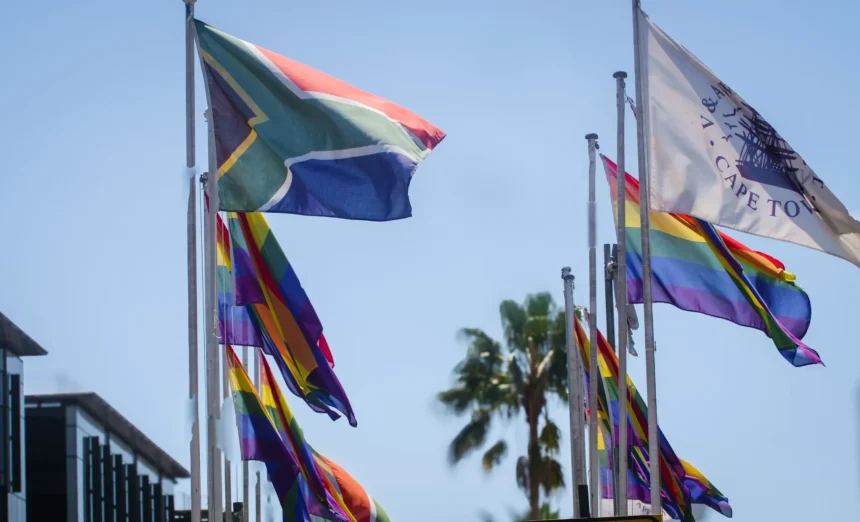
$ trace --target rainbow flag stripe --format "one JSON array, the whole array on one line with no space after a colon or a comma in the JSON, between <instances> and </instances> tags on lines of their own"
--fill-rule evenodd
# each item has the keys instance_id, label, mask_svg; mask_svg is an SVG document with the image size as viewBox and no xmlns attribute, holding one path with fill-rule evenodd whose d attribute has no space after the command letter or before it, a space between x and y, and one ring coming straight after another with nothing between
<instances>
[{"instance_id":1,"label":"rainbow flag stripe","mask_svg":"<svg viewBox=\"0 0 860 522\"><path fill-rule=\"evenodd\" d=\"M783 356L797 367L820 362L817 353L797 341L807 333L811 318L811 305L808 295L796 284L794 275L788 272L780 261L766 254L752 250L730 237L715 230L711 225L690 216L670 213L651 212L652 285L654 302L668 303L684 310L697 312L731 321L737 324L758 329L772 337ZM628 300L632 303L642 303L641 237L638 180L626 174L626 215ZM605 156L601 156L615 205L617 166Z\"/></svg>"},{"instance_id":2,"label":"rainbow flag stripe","mask_svg":"<svg viewBox=\"0 0 860 522\"><path fill-rule=\"evenodd\" d=\"M369 496L361 485L339 466L314 450L306 441L303 433L291 411L267 363L263 357L263 378L262 383L264 403L281 436L299 463L312 489L323 492L329 506L337 505L351 522L390 522L388 516L376 500Z\"/></svg>"},{"instance_id":3,"label":"rainbow flag stripe","mask_svg":"<svg viewBox=\"0 0 860 522\"><path fill-rule=\"evenodd\" d=\"M445 136L443 132L419 116L393 103L361 90L307 66L217 30L195 19L197 37L215 130L220 206L222 210L242 212L274 212L377 221L387 221L412 216L408 189L415 169Z\"/></svg>"},{"instance_id":4,"label":"rainbow flag stripe","mask_svg":"<svg viewBox=\"0 0 860 522\"><path fill-rule=\"evenodd\" d=\"M766 332L786 360L796 367L822 363L818 353L807 346L790 332L772 312L767 303L745 273L744 268L738 260L734 258L717 230L709 223L697 218L691 218L694 226L717 256L726 273L730 275L738 290L743 292L744 296L765 325Z\"/></svg>"},{"instance_id":5,"label":"rainbow flag stripe","mask_svg":"<svg viewBox=\"0 0 860 522\"><path fill-rule=\"evenodd\" d=\"M315 458L320 468L326 476L327 483L336 491L336 495L348 509L355 522L390 522L390 518L378 502L366 492L362 485L337 464L314 451Z\"/></svg>"},{"instance_id":6,"label":"rainbow flag stripe","mask_svg":"<svg viewBox=\"0 0 860 522\"><path fill-rule=\"evenodd\" d=\"M263 342L245 306L236 306L236 287L234 283L233 273L235 273L229 234L219 214L217 220L217 268L218 314L218 334L222 344L226 344L246 346L263 346Z\"/></svg>"},{"instance_id":7,"label":"rainbow flag stripe","mask_svg":"<svg viewBox=\"0 0 860 522\"><path fill-rule=\"evenodd\" d=\"M299 466L308 483L309 489L320 501L324 503L334 512L340 514L345 520L350 520L348 513L344 508L327 490L323 475L316 463L311 449L305 439L304 435L278 386L274 376L264 356L260 357L262 373L261 388L263 403L273 421L281 438L287 445Z\"/></svg>"},{"instance_id":8,"label":"rainbow flag stripe","mask_svg":"<svg viewBox=\"0 0 860 522\"><path fill-rule=\"evenodd\" d=\"M252 265L256 283L266 304L252 304L248 306L265 335L264 348L275 357L286 381L295 381L300 396L308 402L327 412L335 420L338 412L346 416L351 426L356 426L357 422L347 396L333 371L330 357L316 314L278 243L261 213L229 213L228 219L235 258L239 251L247 252Z\"/></svg>"},{"instance_id":9,"label":"rainbow flag stripe","mask_svg":"<svg viewBox=\"0 0 860 522\"><path fill-rule=\"evenodd\" d=\"M657 428L660 453L661 494L664 510L674 518L692 522L691 504L696 503L708 505L731 518L731 508L727 499L697 470L678 458L662 431ZM602 492L603 498L612 498L612 460L609 434L617 431L618 417L618 356L598 330L598 359L601 375L598 384L598 417L604 438L603 447L606 457L601 459L601 464L606 461L606 467L601 468ZM628 498L650 503L650 479L648 445L647 406L629 376L627 380L628 406L628 439L629 443ZM591 346L581 322L575 317L575 336L584 365L586 381L590 379L588 372L588 363Z\"/></svg>"},{"instance_id":10,"label":"rainbow flag stripe","mask_svg":"<svg viewBox=\"0 0 860 522\"><path fill-rule=\"evenodd\" d=\"M244 368L232 348L228 346L226 351L233 399L237 417L241 451L243 460L255 460L265 464L269 478L279 499L284 515L284 519L300 522L315 522L320 520L339 521L346 522L347 519L332 512L315 500L314 494L308 494L308 485L294 457L278 433L273 420L270 416Z\"/></svg>"}]
</instances>

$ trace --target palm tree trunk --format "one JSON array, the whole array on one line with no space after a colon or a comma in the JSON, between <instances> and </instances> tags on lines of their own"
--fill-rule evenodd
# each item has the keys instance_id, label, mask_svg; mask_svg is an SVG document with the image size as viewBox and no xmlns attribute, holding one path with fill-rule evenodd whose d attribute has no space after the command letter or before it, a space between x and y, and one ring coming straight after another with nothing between
<instances>
[{"instance_id":1,"label":"palm tree trunk","mask_svg":"<svg viewBox=\"0 0 860 522\"><path fill-rule=\"evenodd\" d=\"M529 427L528 456L529 466L529 494L530 520L539 520L540 496L540 449L538 439L538 422L539 416L533 403L529 409L528 421Z\"/></svg>"}]
</instances>

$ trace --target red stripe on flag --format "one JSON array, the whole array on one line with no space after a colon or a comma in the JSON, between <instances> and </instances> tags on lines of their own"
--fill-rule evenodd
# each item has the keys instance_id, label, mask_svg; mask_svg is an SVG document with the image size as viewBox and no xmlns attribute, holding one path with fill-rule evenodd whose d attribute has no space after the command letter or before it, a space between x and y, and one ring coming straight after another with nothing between
<instances>
[{"instance_id":1,"label":"red stripe on flag","mask_svg":"<svg viewBox=\"0 0 860 522\"><path fill-rule=\"evenodd\" d=\"M414 134L428 149L432 149L445 137L445 133L416 114L394 103L374 95L308 66L275 53L259 46L255 46L267 58L284 74L303 91L321 93L348 99L377 110L400 123Z\"/></svg>"}]
</instances>

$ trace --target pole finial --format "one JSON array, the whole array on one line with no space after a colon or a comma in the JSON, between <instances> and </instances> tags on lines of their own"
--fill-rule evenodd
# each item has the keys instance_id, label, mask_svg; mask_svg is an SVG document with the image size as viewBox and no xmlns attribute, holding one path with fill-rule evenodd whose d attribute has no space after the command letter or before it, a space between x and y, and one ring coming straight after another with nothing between
<instances>
[{"instance_id":1,"label":"pole finial","mask_svg":"<svg viewBox=\"0 0 860 522\"><path fill-rule=\"evenodd\" d=\"M574 277L571 273L571 268L569 267L563 267L561 270L562 279L566 280L569 279L574 279Z\"/></svg>"},{"instance_id":2,"label":"pole finial","mask_svg":"<svg viewBox=\"0 0 860 522\"><path fill-rule=\"evenodd\" d=\"M587 140L596 140L598 139L598 135L595 133L590 133L585 136L586 141Z\"/></svg>"},{"instance_id":3,"label":"pole finial","mask_svg":"<svg viewBox=\"0 0 860 522\"><path fill-rule=\"evenodd\" d=\"M616 79L620 78L622 79L627 78L627 73L623 71L618 71L613 74L613 78L617 78Z\"/></svg>"}]
</instances>

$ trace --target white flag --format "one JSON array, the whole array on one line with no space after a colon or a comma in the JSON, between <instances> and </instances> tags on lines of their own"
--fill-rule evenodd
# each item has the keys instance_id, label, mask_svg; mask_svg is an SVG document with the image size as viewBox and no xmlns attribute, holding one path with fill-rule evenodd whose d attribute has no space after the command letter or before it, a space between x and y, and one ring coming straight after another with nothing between
<instances>
[{"instance_id":1,"label":"white flag","mask_svg":"<svg viewBox=\"0 0 860 522\"><path fill-rule=\"evenodd\" d=\"M689 214L718 225L765 237L783 240L816 249L840 257L860 267L860 222L853 218L824 182L761 116L688 51L673 40L640 11L639 20L640 69L644 79L644 110L645 138L651 184L652 210Z\"/></svg>"}]
</instances>

